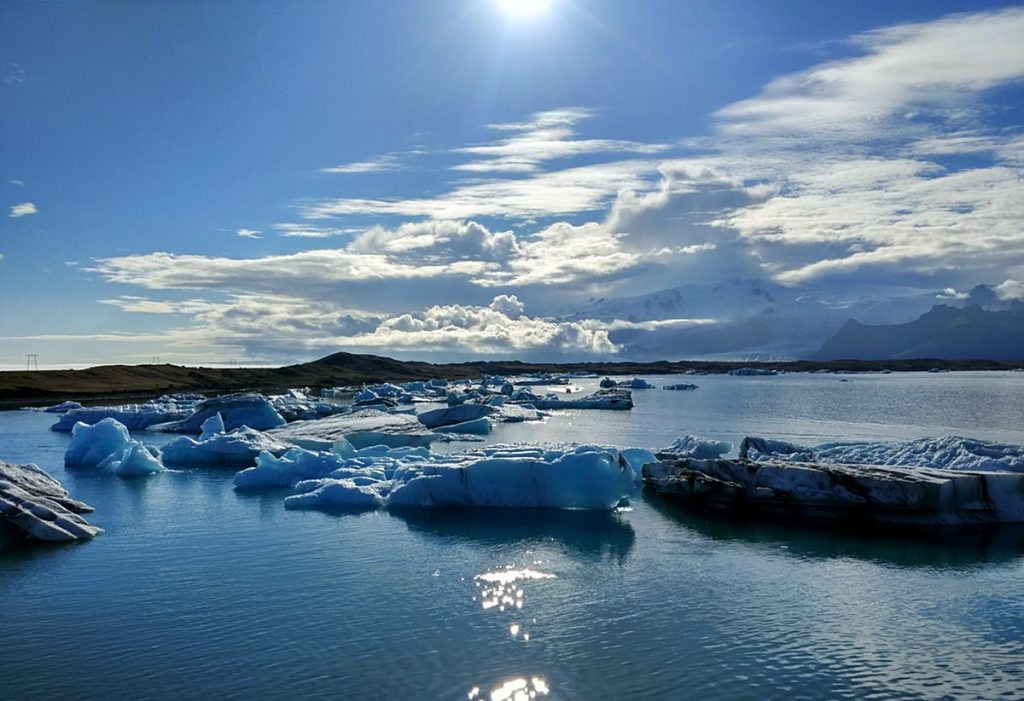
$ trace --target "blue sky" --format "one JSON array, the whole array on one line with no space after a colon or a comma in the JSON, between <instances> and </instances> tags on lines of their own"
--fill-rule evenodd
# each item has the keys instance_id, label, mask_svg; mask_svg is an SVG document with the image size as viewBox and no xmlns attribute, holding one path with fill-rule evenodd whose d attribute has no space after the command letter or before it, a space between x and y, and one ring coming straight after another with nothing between
<instances>
[{"instance_id":1,"label":"blue sky","mask_svg":"<svg viewBox=\"0 0 1024 701\"><path fill-rule=\"evenodd\" d=\"M38 353L43 365L141 362L300 361L345 348L408 357L612 355L618 350L601 323L551 319L592 297L639 294L688 283L757 278L835 296L994 285L1004 298L1024 297L1024 120L1024 7L982 2L722 2L555 0L530 17L508 12L498 0L409 0L400 2L0 3L0 280L0 367L23 367L25 353Z\"/></svg>"}]
</instances>

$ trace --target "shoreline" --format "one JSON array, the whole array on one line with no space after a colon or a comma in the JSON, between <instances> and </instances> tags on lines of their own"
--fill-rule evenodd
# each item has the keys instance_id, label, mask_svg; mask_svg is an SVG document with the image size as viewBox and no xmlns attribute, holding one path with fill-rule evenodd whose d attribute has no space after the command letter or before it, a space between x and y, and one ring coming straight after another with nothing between
<instances>
[{"instance_id":1,"label":"shoreline","mask_svg":"<svg viewBox=\"0 0 1024 701\"><path fill-rule=\"evenodd\" d=\"M385 382L402 382L440 378L451 380L476 378L484 374L512 376L544 373L557 374L583 372L601 375L658 375L695 373L721 374L744 367L783 372L830 372L847 373L947 371L1004 371L1024 369L1024 361L911 359L907 360L762 361L756 362L716 361L592 362L541 363L515 361L476 361L461 363L437 364L418 361L400 361L385 357L338 353L309 363L273 368L214 368L159 364L98 366L81 370L0 371L0 409L45 405L71 399L89 403L108 401L118 403L148 399L165 393L200 392L211 394L245 391L280 393L291 387L326 387Z\"/></svg>"}]
</instances>

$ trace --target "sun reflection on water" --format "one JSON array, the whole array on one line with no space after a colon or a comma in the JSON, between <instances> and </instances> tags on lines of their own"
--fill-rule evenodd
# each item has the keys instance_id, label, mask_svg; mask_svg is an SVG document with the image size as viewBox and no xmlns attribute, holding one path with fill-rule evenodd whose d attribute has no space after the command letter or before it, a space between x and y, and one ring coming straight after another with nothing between
<instances>
[{"instance_id":1,"label":"sun reflection on water","mask_svg":"<svg viewBox=\"0 0 1024 701\"><path fill-rule=\"evenodd\" d=\"M526 701L550 694L550 689L546 681L542 677L533 676L528 679L524 677L515 678L507 681L491 689L487 698L491 701ZM467 698L471 701L483 698L479 687L474 687L467 693Z\"/></svg>"}]
</instances>

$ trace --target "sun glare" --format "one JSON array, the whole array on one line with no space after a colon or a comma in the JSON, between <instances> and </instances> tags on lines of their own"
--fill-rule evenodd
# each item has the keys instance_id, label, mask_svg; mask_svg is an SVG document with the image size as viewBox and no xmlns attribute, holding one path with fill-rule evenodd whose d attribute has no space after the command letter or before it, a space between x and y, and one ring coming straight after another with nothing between
<instances>
[{"instance_id":1,"label":"sun glare","mask_svg":"<svg viewBox=\"0 0 1024 701\"><path fill-rule=\"evenodd\" d=\"M551 0L496 0L498 5L507 16L518 18L523 18L535 16L544 12L551 5Z\"/></svg>"}]
</instances>

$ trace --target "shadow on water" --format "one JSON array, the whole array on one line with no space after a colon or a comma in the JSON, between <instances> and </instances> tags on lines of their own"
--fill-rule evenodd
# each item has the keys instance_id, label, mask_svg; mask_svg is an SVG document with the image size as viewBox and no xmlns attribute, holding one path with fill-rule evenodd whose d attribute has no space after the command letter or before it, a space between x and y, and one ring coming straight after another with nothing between
<instances>
[{"instance_id":1,"label":"shadow on water","mask_svg":"<svg viewBox=\"0 0 1024 701\"><path fill-rule=\"evenodd\" d=\"M616 513L600 511L554 509L503 509L468 508L446 509L406 508L389 510L391 515L404 521L411 531L450 541L454 544L471 543L498 544L532 541L552 540L572 550L573 554L584 559L600 559L607 555L621 564L625 562L636 540L634 528Z\"/></svg>"},{"instance_id":2,"label":"shadow on water","mask_svg":"<svg viewBox=\"0 0 1024 701\"><path fill-rule=\"evenodd\" d=\"M982 564L1011 562L1024 555L1024 525L969 529L936 528L930 531L896 532L880 527L855 529L844 527L772 522L712 509L684 506L677 501L645 490L643 498L660 515L708 539L744 543L776 549L784 547L793 556L818 559L839 558L853 558L902 567L931 567L964 568Z\"/></svg>"}]
</instances>

